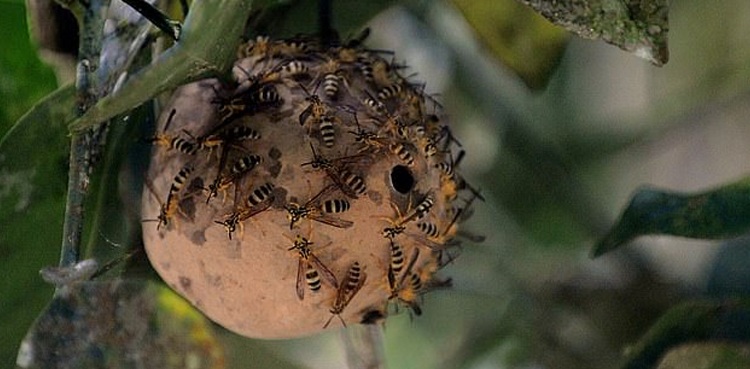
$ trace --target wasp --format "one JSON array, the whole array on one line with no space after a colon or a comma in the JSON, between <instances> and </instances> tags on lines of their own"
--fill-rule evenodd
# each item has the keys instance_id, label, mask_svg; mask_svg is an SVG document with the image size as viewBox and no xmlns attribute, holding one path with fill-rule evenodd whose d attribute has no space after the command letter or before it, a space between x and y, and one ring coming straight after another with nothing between
<instances>
[{"instance_id":1,"label":"wasp","mask_svg":"<svg viewBox=\"0 0 750 369\"><path fill-rule=\"evenodd\" d=\"M390 131L391 134L402 139L406 140L410 140L409 129L409 125L405 124L401 116L399 115L387 115L383 123L383 129Z\"/></svg>"},{"instance_id":2,"label":"wasp","mask_svg":"<svg viewBox=\"0 0 750 369\"><path fill-rule=\"evenodd\" d=\"M351 266L347 272L346 280L338 286L336 297L329 311L330 311L332 315L324 325L324 329L328 327L334 316L338 317L344 327L346 325L343 319L340 315L364 285L367 275L363 270L358 261L355 261Z\"/></svg>"},{"instance_id":3,"label":"wasp","mask_svg":"<svg viewBox=\"0 0 750 369\"><path fill-rule=\"evenodd\" d=\"M417 205L412 211L408 211L406 215L402 217L397 218L396 224L403 225L415 219L421 219L430 211L434 204L434 198L428 193ZM397 207L392 204L392 205L400 217L400 212Z\"/></svg>"},{"instance_id":4,"label":"wasp","mask_svg":"<svg viewBox=\"0 0 750 369\"><path fill-rule=\"evenodd\" d=\"M429 222L420 222L416 224L418 229L427 236L433 238L439 237L440 233L439 229L436 224Z\"/></svg>"},{"instance_id":5,"label":"wasp","mask_svg":"<svg viewBox=\"0 0 750 369\"><path fill-rule=\"evenodd\" d=\"M223 166L220 162L219 172L213 183L208 186L209 195L208 193L207 203L212 198L216 196L219 190L224 190L233 183L234 183L247 173L254 169L258 165L263 162L263 158L261 156L252 154L254 155L248 155L240 158L229 168L229 175L225 176L221 175L221 170Z\"/></svg>"},{"instance_id":6,"label":"wasp","mask_svg":"<svg viewBox=\"0 0 750 369\"><path fill-rule=\"evenodd\" d=\"M257 140L261 138L260 132L246 126L239 125L224 129L217 133L212 132L199 137L195 140L200 149L212 150L215 147L228 143L235 143L248 140Z\"/></svg>"},{"instance_id":7,"label":"wasp","mask_svg":"<svg viewBox=\"0 0 750 369\"><path fill-rule=\"evenodd\" d=\"M313 161L302 163L301 166L310 166L315 170L323 170L327 175L338 187L343 193L352 198L357 199L359 194L363 193L366 188L363 178L341 167L349 163L353 163L364 158L363 155L355 155L343 157L335 159L328 159L318 154L310 142L311 150L313 154Z\"/></svg>"},{"instance_id":8,"label":"wasp","mask_svg":"<svg viewBox=\"0 0 750 369\"><path fill-rule=\"evenodd\" d=\"M348 131L355 136L355 142L363 144L363 146L357 151L361 153L368 150L372 150L374 152L378 152L387 144L387 140L374 132L362 129L357 118L357 115L355 111L352 112L357 129L356 131Z\"/></svg>"},{"instance_id":9,"label":"wasp","mask_svg":"<svg viewBox=\"0 0 750 369\"><path fill-rule=\"evenodd\" d=\"M365 81L369 83L373 82L374 80L372 63L368 59L363 57L358 57L356 63L357 67L359 71L362 75Z\"/></svg>"},{"instance_id":10,"label":"wasp","mask_svg":"<svg viewBox=\"0 0 750 369\"><path fill-rule=\"evenodd\" d=\"M386 238L392 241L400 234L404 234L419 243L433 250L440 250L444 249L444 245L427 238L422 234L407 231L407 224L411 221L423 217L429 210L432 206L433 202L432 197L428 195L422 201L415 209L414 211L408 212L407 216L402 216L398 207L393 204L390 204L396 213L396 219L385 218L391 225L382 229L382 235Z\"/></svg>"},{"instance_id":11,"label":"wasp","mask_svg":"<svg viewBox=\"0 0 750 369\"><path fill-rule=\"evenodd\" d=\"M144 222L157 221L157 231L162 225L167 226L174 215L179 209L179 193L184 186L193 170L192 165L185 165L175 176L172 182L165 202L160 205L160 213L157 217L157 219L150 219L144 220ZM146 184L155 197L156 193L148 180Z\"/></svg>"},{"instance_id":12,"label":"wasp","mask_svg":"<svg viewBox=\"0 0 750 369\"><path fill-rule=\"evenodd\" d=\"M299 124L302 126L313 126L317 123L319 124L321 120L325 118L333 120L332 115L329 115L328 107L318 95L309 93L301 83L299 86L308 96L304 99L310 103L299 115ZM317 91L317 86L315 88Z\"/></svg>"},{"instance_id":13,"label":"wasp","mask_svg":"<svg viewBox=\"0 0 750 369\"><path fill-rule=\"evenodd\" d=\"M429 194L427 194L420 203L416 206L414 210L413 217L407 220L410 220L416 218L418 219L424 217L430 210L434 204L434 198Z\"/></svg>"},{"instance_id":14,"label":"wasp","mask_svg":"<svg viewBox=\"0 0 750 369\"><path fill-rule=\"evenodd\" d=\"M340 80L341 78L338 74L334 73L326 73L323 77L322 83L324 94L330 99L335 100L338 96Z\"/></svg>"},{"instance_id":15,"label":"wasp","mask_svg":"<svg viewBox=\"0 0 750 369\"><path fill-rule=\"evenodd\" d=\"M392 243L392 258L388 273L388 280L391 293L389 300L396 299L408 305L414 312L416 316L421 315L421 310L416 301L418 292L422 289L422 283L418 273L413 272L413 268L419 256L419 249L415 248L404 270L404 266L403 251L397 261L393 256L394 252L393 247L396 243ZM398 273L403 270L401 277L397 279ZM408 283L405 282L408 277Z\"/></svg>"},{"instance_id":16,"label":"wasp","mask_svg":"<svg viewBox=\"0 0 750 369\"><path fill-rule=\"evenodd\" d=\"M259 132L249 127L241 125L238 125L221 131L218 136L222 141L227 142L239 142L249 140L258 140L262 137Z\"/></svg>"},{"instance_id":17,"label":"wasp","mask_svg":"<svg viewBox=\"0 0 750 369\"><path fill-rule=\"evenodd\" d=\"M420 316L422 311L418 301L422 295L430 291L440 288L448 288L453 284L450 278L444 280L440 280L433 278L433 273L437 265L431 264L425 267L420 271L413 271L413 263L409 264L398 284L392 287L392 293L389 299L395 299L409 307L415 316ZM411 259L416 261L416 256ZM419 256L418 255L415 248L415 255Z\"/></svg>"},{"instance_id":18,"label":"wasp","mask_svg":"<svg viewBox=\"0 0 750 369\"><path fill-rule=\"evenodd\" d=\"M409 273L408 276L409 279L408 284L403 284L393 293L392 298L397 298L402 303L406 304L416 316L420 316L422 313L421 307L417 301L422 291L423 285L419 274L415 273Z\"/></svg>"},{"instance_id":19,"label":"wasp","mask_svg":"<svg viewBox=\"0 0 750 369\"><path fill-rule=\"evenodd\" d=\"M322 79L318 83L322 84L324 95L331 100L336 100L340 89L341 81L346 82L339 64L336 60L329 58L322 68Z\"/></svg>"},{"instance_id":20,"label":"wasp","mask_svg":"<svg viewBox=\"0 0 750 369\"><path fill-rule=\"evenodd\" d=\"M395 155L403 162L408 166L413 166L414 162L414 158L410 151L406 147L403 143L394 143L389 146L390 151Z\"/></svg>"},{"instance_id":21,"label":"wasp","mask_svg":"<svg viewBox=\"0 0 750 369\"><path fill-rule=\"evenodd\" d=\"M363 104L379 116L385 116L388 112L386 106L379 100L375 98L368 92L366 92L366 97L362 101Z\"/></svg>"},{"instance_id":22,"label":"wasp","mask_svg":"<svg viewBox=\"0 0 750 369\"><path fill-rule=\"evenodd\" d=\"M309 95L306 99L310 104L300 113L299 118L298 116L300 125L304 126L311 117L313 123L319 121L327 112L327 108L318 95L312 94L314 95Z\"/></svg>"},{"instance_id":23,"label":"wasp","mask_svg":"<svg viewBox=\"0 0 750 369\"><path fill-rule=\"evenodd\" d=\"M216 223L224 226L228 233L229 239L232 240L232 235L236 229L238 223L242 233L243 222L248 219L266 210L272 205L274 198L274 187L272 183L268 182L253 190L247 197L244 204L238 208L235 204L235 211L230 214L224 221L213 221Z\"/></svg>"},{"instance_id":24,"label":"wasp","mask_svg":"<svg viewBox=\"0 0 750 369\"><path fill-rule=\"evenodd\" d=\"M379 100L383 101L400 96L403 90L403 87L401 83L394 83L381 89L377 94Z\"/></svg>"},{"instance_id":25,"label":"wasp","mask_svg":"<svg viewBox=\"0 0 750 369\"><path fill-rule=\"evenodd\" d=\"M368 83L381 86L391 86L391 70L386 61L380 58L373 59L366 56L357 58L356 64L365 81Z\"/></svg>"},{"instance_id":26,"label":"wasp","mask_svg":"<svg viewBox=\"0 0 750 369\"><path fill-rule=\"evenodd\" d=\"M471 206L476 199L480 199L481 201L485 201L480 191L466 184L466 187L472 192L472 196L468 199L464 205L458 207L451 212L455 215L445 229L442 235L448 234L456 223L464 221L472 215ZM457 235L476 243L484 242L485 236L473 234L465 231L459 231Z\"/></svg>"},{"instance_id":27,"label":"wasp","mask_svg":"<svg viewBox=\"0 0 750 369\"><path fill-rule=\"evenodd\" d=\"M324 201L321 207L324 213L339 213L344 212L349 210L351 206L349 201L345 199L335 198L337 199L332 199Z\"/></svg>"},{"instance_id":28,"label":"wasp","mask_svg":"<svg viewBox=\"0 0 750 369\"><path fill-rule=\"evenodd\" d=\"M271 42L269 37L260 35L252 42L248 42L247 46L243 49L244 53L247 57L256 56L268 56L268 52L271 46L270 47Z\"/></svg>"},{"instance_id":29,"label":"wasp","mask_svg":"<svg viewBox=\"0 0 750 369\"><path fill-rule=\"evenodd\" d=\"M236 93L230 98L226 99L220 98L215 99L213 102L219 105L220 124L216 128L224 127L224 123L230 122L240 115L247 114L254 114L262 111L266 109L277 108L283 104L283 100L274 86L270 84L252 83L250 88L247 91L240 94Z\"/></svg>"},{"instance_id":30,"label":"wasp","mask_svg":"<svg viewBox=\"0 0 750 369\"><path fill-rule=\"evenodd\" d=\"M447 125L441 125L435 142L439 144L443 140L442 146L443 144L442 151L447 152L449 148L452 143L456 145L460 148L464 146L455 137L450 129ZM440 121L438 115L430 114L426 119L431 120L435 124Z\"/></svg>"},{"instance_id":31,"label":"wasp","mask_svg":"<svg viewBox=\"0 0 750 369\"><path fill-rule=\"evenodd\" d=\"M320 134L324 145L329 148L333 147L335 140L334 117L330 115L325 115L320 121L319 126Z\"/></svg>"},{"instance_id":32,"label":"wasp","mask_svg":"<svg viewBox=\"0 0 750 369\"><path fill-rule=\"evenodd\" d=\"M327 214L338 213L346 211L350 208L349 202L344 199L334 199L325 201L321 204L320 199L334 191L337 187L334 185L329 185L323 189L311 199L301 206L295 203L288 203L285 207L288 213L288 218L290 221L290 229L293 229L295 224L302 219L310 219L332 226L339 228L348 228L352 226L353 222L341 219L329 215Z\"/></svg>"},{"instance_id":33,"label":"wasp","mask_svg":"<svg viewBox=\"0 0 750 369\"><path fill-rule=\"evenodd\" d=\"M341 180L344 183L347 190L342 192L346 193L348 191L357 195L362 195L366 190L366 186L364 178L348 170L340 170Z\"/></svg>"},{"instance_id":34,"label":"wasp","mask_svg":"<svg viewBox=\"0 0 750 369\"><path fill-rule=\"evenodd\" d=\"M149 141L157 145L171 150L175 150L188 155L194 155L197 151L198 147L195 143L178 136L171 136L164 133L173 120L176 113L176 109L172 109L166 122L162 133L156 135L152 138Z\"/></svg>"},{"instance_id":35,"label":"wasp","mask_svg":"<svg viewBox=\"0 0 750 369\"><path fill-rule=\"evenodd\" d=\"M434 165L435 168L439 170L441 174L441 178L445 180L449 180L453 178L454 174L454 167L452 162L450 161L440 161Z\"/></svg>"},{"instance_id":36,"label":"wasp","mask_svg":"<svg viewBox=\"0 0 750 369\"><path fill-rule=\"evenodd\" d=\"M293 78L308 74L309 70L306 64L299 60L292 60L288 62L281 65L280 70L281 73Z\"/></svg>"},{"instance_id":37,"label":"wasp","mask_svg":"<svg viewBox=\"0 0 750 369\"><path fill-rule=\"evenodd\" d=\"M361 59L360 55L362 54L364 49L362 46L365 39L369 36L370 32L370 28L366 28L356 36L351 38L343 45L335 50L336 55L338 59L345 63L353 63Z\"/></svg>"},{"instance_id":38,"label":"wasp","mask_svg":"<svg viewBox=\"0 0 750 369\"><path fill-rule=\"evenodd\" d=\"M404 258L403 248L399 244L394 242L391 239L390 246L390 251L391 259L390 268L390 272L394 274L394 275L400 272L403 268L405 259Z\"/></svg>"},{"instance_id":39,"label":"wasp","mask_svg":"<svg viewBox=\"0 0 750 369\"><path fill-rule=\"evenodd\" d=\"M419 249L415 248L406 267L406 271L400 280L397 281L397 277L402 270L404 270L405 262L405 257L403 249L399 244L391 240L390 245L390 262L387 276L388 278L389 286L392 292L397 290L398 286L402 284L405 275L409 273L419 256Z\"/></svg>"},{"instance_id":40,"label":"wasp","mask_svg":"<svg viewBox=\"0 0 750 369\"><path fill-rule=\"evenodd\" d=\"M243 51L243 54L249 57L256 56L264 58L269 58L278 56L289 57L299 56L307 54L311 47L312 39L308 37L298 36L296 38L282 41L271 41L268 36L257 36L254 42L249 43Z\"/></svg>"},{"instance_id":41,"label":"wasp","mask_svg":"<svg viewBox=\"0 0 750 369\"><path fill-rule=\"evenodd\" d=\"M297 295L300 300L304 299L304 284L307 284L311 291L316 292L321 288L321 275L323 276L323 280L338 290L338 282L335 276L319 259L312 251L310 247L313 243L304 237L297 235L292 246L287 250L297 250L299 258L296 285L296 291Z\"/></svg>"},{"instance_id":42,"label":"wasp","mask_svg":"<svg viewBox=\"0 0 750 369\"><path fill-rule=\"evenodd\" d=\"M307 55L309 51L313 48L316 41L311 37L303 35L296 35L295 37L281 41L276 42L270 53L274 56L294 57Z\"/></svg>"}]
</instances>

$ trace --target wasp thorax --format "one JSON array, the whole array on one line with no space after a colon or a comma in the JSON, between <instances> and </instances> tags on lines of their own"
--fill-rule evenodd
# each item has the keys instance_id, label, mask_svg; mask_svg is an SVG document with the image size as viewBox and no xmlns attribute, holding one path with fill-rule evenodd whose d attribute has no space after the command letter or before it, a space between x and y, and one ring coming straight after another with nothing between
<instances>
[{"instance_id":1,"label":"wasp thorax","mask_svg":"<svg viewBox=\"0 0 750 369\"><path fill-rule=\"evenodd\" d=\"M394 312L408 310L419 315L422 293L449 284L433 275L450 260L457 228L476 195L455 170L463 153L442 119L441 107L416 84L404 79L389 61L393 57L355 45L322 48L312 39L276 41L260 38L243 46L233 67L234 83L205 80L179 88L163 115L154 138L154 152L143 197L144 238L146 250L155 269L167 283L217 323L242 335L261 338L284 338L306 335L348 324L375 323Z\"/></svg>"}]
</instances>

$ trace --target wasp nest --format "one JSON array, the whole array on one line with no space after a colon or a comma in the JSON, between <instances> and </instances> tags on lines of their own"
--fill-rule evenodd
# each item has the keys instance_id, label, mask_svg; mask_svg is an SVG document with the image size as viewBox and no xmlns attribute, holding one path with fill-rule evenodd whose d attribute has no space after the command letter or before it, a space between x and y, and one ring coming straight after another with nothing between
<instances>
[{"instance_id":1,"label":"wasp nest","mask_svg":"<svg viewBox=\"0 0 750 369\"><path fill-rule=\"evenodd\" d=\"M152 264L164 280L216 323L245 336L263 338L297 337L348 324L377 322L401 306L420 314L419 298L424 291L449 284L433 274L452 258L450 251L458 225L476 195L453 170L462 152L443 121L438 103L424 93L420 85L409 82L398 73L401 67L386 60L387 54L366 49L357 43L324 48L311 39L276 41L260 38L242 46L234 66L232 84L206 80L184 86L175 94L158 125L152 160L143 197L144 225L145 247Z\"/></svg>"}]
</instances>

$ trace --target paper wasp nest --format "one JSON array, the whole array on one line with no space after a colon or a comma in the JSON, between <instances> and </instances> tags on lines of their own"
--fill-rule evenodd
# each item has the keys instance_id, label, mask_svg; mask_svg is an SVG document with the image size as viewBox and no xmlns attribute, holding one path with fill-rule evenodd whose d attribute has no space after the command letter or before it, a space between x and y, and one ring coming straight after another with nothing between
<instances>
[{"instance_id":1,"label":"paper wasp nest","mask_svg":"<svg viewBox=\"0 0 750 369\"><path fill-rule=\"evenodd\" d=\"M476 195L453 169L461 149L444 123L439 104L422 92L422 86L404 79L382 52L369 51L356 43L324 49L311 39L276 41L261 38L242 46L233 70L234 83L205 80L179 88L159 122L142 206L145 247L153 266L166 282L217 323L242 335L260 338L286 338L307 335L346 324L379 322L391 312L409 309L419 315L421 293L450 283L433 275L451 259L457 227Z\"/></svg>"}]
</instances>

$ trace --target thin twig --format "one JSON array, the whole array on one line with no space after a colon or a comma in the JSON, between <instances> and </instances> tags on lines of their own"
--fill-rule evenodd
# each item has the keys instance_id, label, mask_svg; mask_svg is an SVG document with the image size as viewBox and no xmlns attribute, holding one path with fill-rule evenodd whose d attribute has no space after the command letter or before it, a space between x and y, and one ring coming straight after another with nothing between
<instances>
[{"instance_id":1,"label":"thin twig","mask_svg":"<svg viewBox=\"0 0 750 369\"><path fill-rule=\"evenodd\" d=\"M68 183L60 262L60 267L72 267L81 259L81 244L84 215L84 203L88 192L93 156L97 156L94 151L98 150L102 131L89 130L85 132L72 135L69 161ZM96 68L94 63L98 63L102 32L107 8L109 4L109 0L93 0L79 3L82 10L80 41L76 83L77 104L77 115L81 115L96 102L97 97L98 83L94 72Z\"/></svg>"},{"instance_id":2,"label":"thin twig","mask_svg":"<svg viewBox=\"0 0 750 369\"><path fill-rule=\"evenodd\" d=\"M377 324L355 324L341 330L341 337L345 348L348 367L352 369L382 369L386 368L383 344L383 330L381 325Z\"/></svg>"},{"instance_id":3,"label":"thin twig","mask_svg":"<svg viewBox=\"0 0 750 369\"><path fill-rule=\"evenodd\" d=\"M122 0L127 4L147 19L163 32L171 37L175 41L179 40L182 30L182 25L178 22L171 19L165 14L149 3L143 0Z\"/></svg>"},{"instance_id":4,"label":"thin twig","mask_svg":"<svg viewBox=\"0 0 750 369\"><path fill-rule=\"evenodd\" d=\"M85 155L85 151L84 134L75 134L72 139L71 145L69 169L68 174L68 184L62 242L60 262L60 267L70 267L76 264L80 259L80 249L84 210L83 206L87 189L88 177L83 159Z\"/></svg>"}]
</instances>

